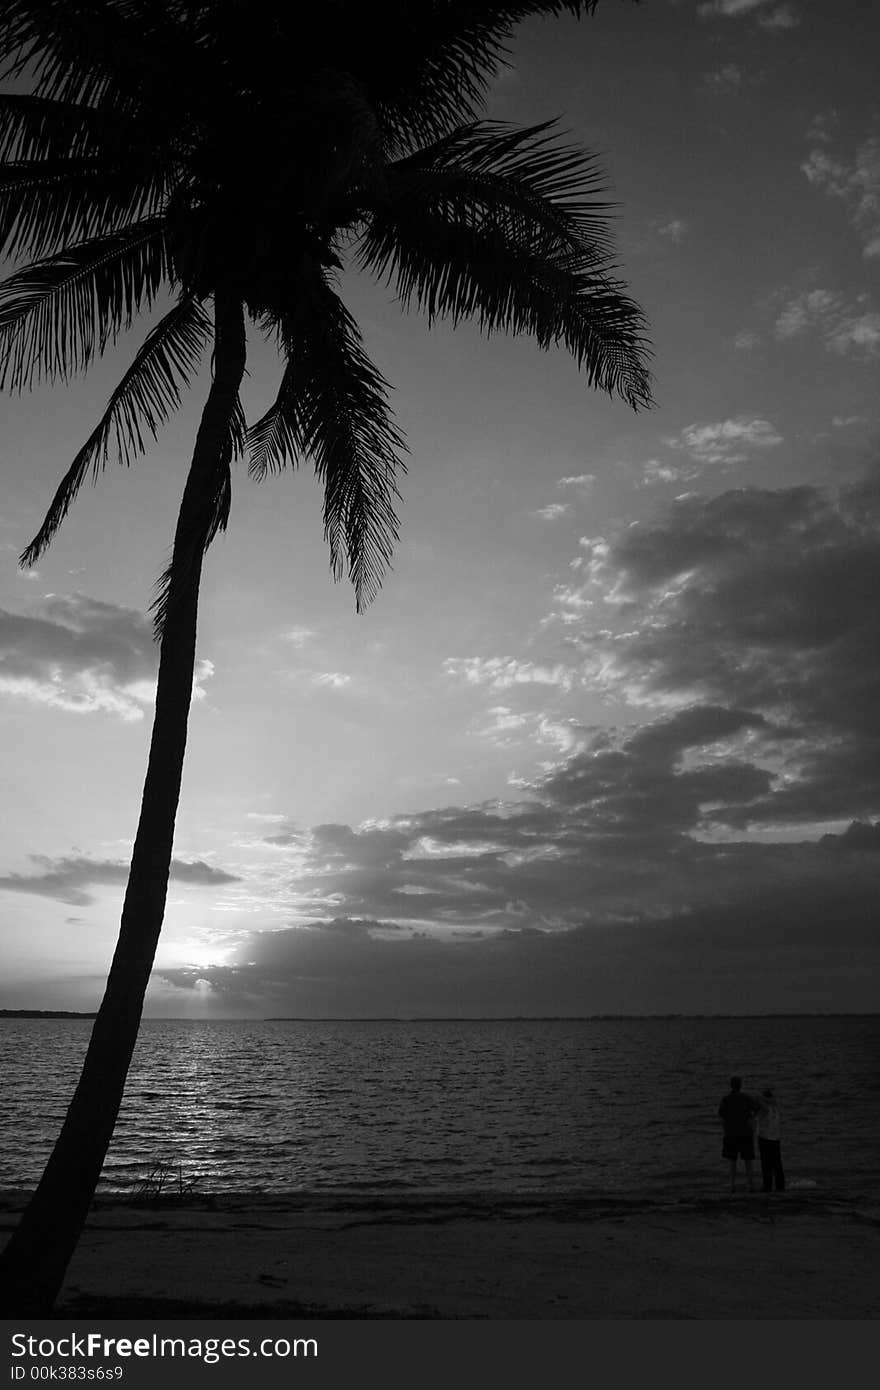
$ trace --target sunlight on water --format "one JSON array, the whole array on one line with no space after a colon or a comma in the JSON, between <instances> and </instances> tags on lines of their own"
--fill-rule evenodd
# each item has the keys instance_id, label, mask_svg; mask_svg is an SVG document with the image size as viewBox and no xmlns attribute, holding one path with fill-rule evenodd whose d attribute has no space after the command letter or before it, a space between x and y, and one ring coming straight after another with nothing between
<instances>
[{"instance_id":1,"label":"sunlight on water","mask_svg":"<svg viewBox=\"0 0 880 1390\"><path fill-rule=\"evenodd\" d=\"M785 1165L793 1181L802 1176L826 1184L874 1185L878 1176L878 1077L880 1018L464 1022L211 1022L151 1021L144 1024L103 1180L109 1188L128 1188L160 1161L171 1164L197 1191L362 1190L526 1191L647 1189L714 1190L722 1177L717 1105L732 1070L742 1074L747 1088L772 1083L783 1101ZM1 1020L0 1061L4 1082L0 1096L0 1187L30 1186L38 1179L76 1080L91 1026L87 1020Z\"/></svg>"}]
</instances>

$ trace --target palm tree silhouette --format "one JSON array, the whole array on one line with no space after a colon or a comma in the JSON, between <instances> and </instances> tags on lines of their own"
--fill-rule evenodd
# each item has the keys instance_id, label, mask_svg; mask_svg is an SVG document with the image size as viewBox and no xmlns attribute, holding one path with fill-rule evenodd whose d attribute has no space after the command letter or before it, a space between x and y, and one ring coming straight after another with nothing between
<instances>
[{"instance_id":1,"label":"palm tree silhouette","mask_svg":"<svg viewBox=\"0 0 880 1390\"><path fill-rule=\"evenodd\" d=\"M13 87L0 98L0 247L21 266L0 287L0 382L16 391L82 371L152 304L166 306L108 401L106 410L66 473L21 563L31 565L48 546L87 476L96 479L110 458L130 465L173 412L207 345L212 344L212 377L181 502L171 559L153 605L160 660L152 740L118 943L78 1086L45 1172L2 1256L0 1295L8 1313L41 1314L52 1307L91 1203L119 1110L163 917L193 680L198 595L204 552L229 519L232 459L247 453L254 477L310 459L324 488L324 532L335 577L348 570L360 611L381 585L398 531L394 503L405 447L387 405L386 386L338 292L338 273L349 263L390 282L401 303L434 318L475 319L484 330L530 334L543 349L560 344L574 356L590 384L639 407L651 402L644 319L615 276L602 176L592 157L559 141L551 124L521 129L477 121L481 102L514 24L527 15L592 12L592 2L497 4L473 0L375 0L370 6L334 0L304 9L263 0L7 0L0 23L0 62ZM238 399L247 360L247 323L276 341L283 368L275 403L248 430Z\"/></svg>"}]
</instances>

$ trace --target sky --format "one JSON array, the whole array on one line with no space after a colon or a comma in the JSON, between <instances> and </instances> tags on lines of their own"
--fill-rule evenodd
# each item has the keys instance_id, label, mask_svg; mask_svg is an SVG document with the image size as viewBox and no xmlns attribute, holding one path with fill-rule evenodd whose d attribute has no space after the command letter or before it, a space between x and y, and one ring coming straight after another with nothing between
<instances>
[{"instance_id":1,"label":"sky","mask_svg":"<svg viewBox=\"0 0 880 1390\"><path fill-rule=\"evenodd\" d=\"M388 286L348 273L343 288L375 361L394 386L393 407L411 448L394 566L373 606L357 616L351 587L332 582L321 532L321 496L307 469L255 483L238 467L230 525L205 562L195 694L166 917L145 1011L148 1016L482 1016L875 1011L880 890L880 403L880 124L871 0L850 0L845 13L817 0L603 0L594 17L523 24L485 114L524 124L557 117L568 138L598 153L614 193L620 273L650 319L656 406L643 414L592 392L564 352L403 315ZM82 380L4 400L0 453L0 1008L96 1009L112 954L145 770L157 661L147 609L168 554L206 376L145 457L86 488L38 568L23 573L16 560L149 323L145 321ZM270 401L280 372L271 349L253 337L245 406L251 419Z\"/></svg>"}]
</instances>

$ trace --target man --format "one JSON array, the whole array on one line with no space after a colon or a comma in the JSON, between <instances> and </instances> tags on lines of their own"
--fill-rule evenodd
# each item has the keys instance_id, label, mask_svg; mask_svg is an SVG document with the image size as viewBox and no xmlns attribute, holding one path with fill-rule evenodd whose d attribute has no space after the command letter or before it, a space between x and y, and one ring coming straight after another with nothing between
<instances>
[{"instance_id":1,"label":"man","mask_svg":"<svg viewBox=\"0 0 880 1390\"><path fill-rule=\"evenodd\" d=\"M735 1193L737 1161L741 1157L744 1163L748 1189L752 1193L755 1189L753 1172L754 1144L752 1121L761 1108L759 1103L742 1091L741 1077L735 1076L730 1079L730 1091L721 1101L718 1111L723 1127L723 1137L722 1156L729 1161L730 1169L730 1192Z\"/></svg>"},{"instance_id":2,"label":"man","mask_svg":"<svg viewBox=\"0 0 880 1390\"><path fill-rule=\"evenodd\" d=\"M765 1193L771 1191L774 1185L777 1191L785 1191L785 1180L781 1157L781 1134L779 1108L772 1089L768 1087L762 1091L759 1103L760 1107L757 1123L758 1146L762 1172L762 1189Z\"/></svg>"}]
</instances>

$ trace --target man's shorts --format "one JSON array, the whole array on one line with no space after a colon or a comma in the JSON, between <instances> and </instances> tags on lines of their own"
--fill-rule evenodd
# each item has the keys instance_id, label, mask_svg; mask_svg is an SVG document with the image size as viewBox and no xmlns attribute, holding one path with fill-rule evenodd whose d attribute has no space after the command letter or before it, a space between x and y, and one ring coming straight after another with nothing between
<instances>
[{"instance_id":1,"label":"man's shorts","mask_svg":"<svg viewBox=\"0 0 880 1390\"><path fill-rule=\"evenodd\" d=\"M744 1160L752 1160L755 1156L753 1135L750 1130L748 1132L724 1137L722 1155L727 1160L734 1161L740 1157Z\"/></svg>"}]
</instances>

